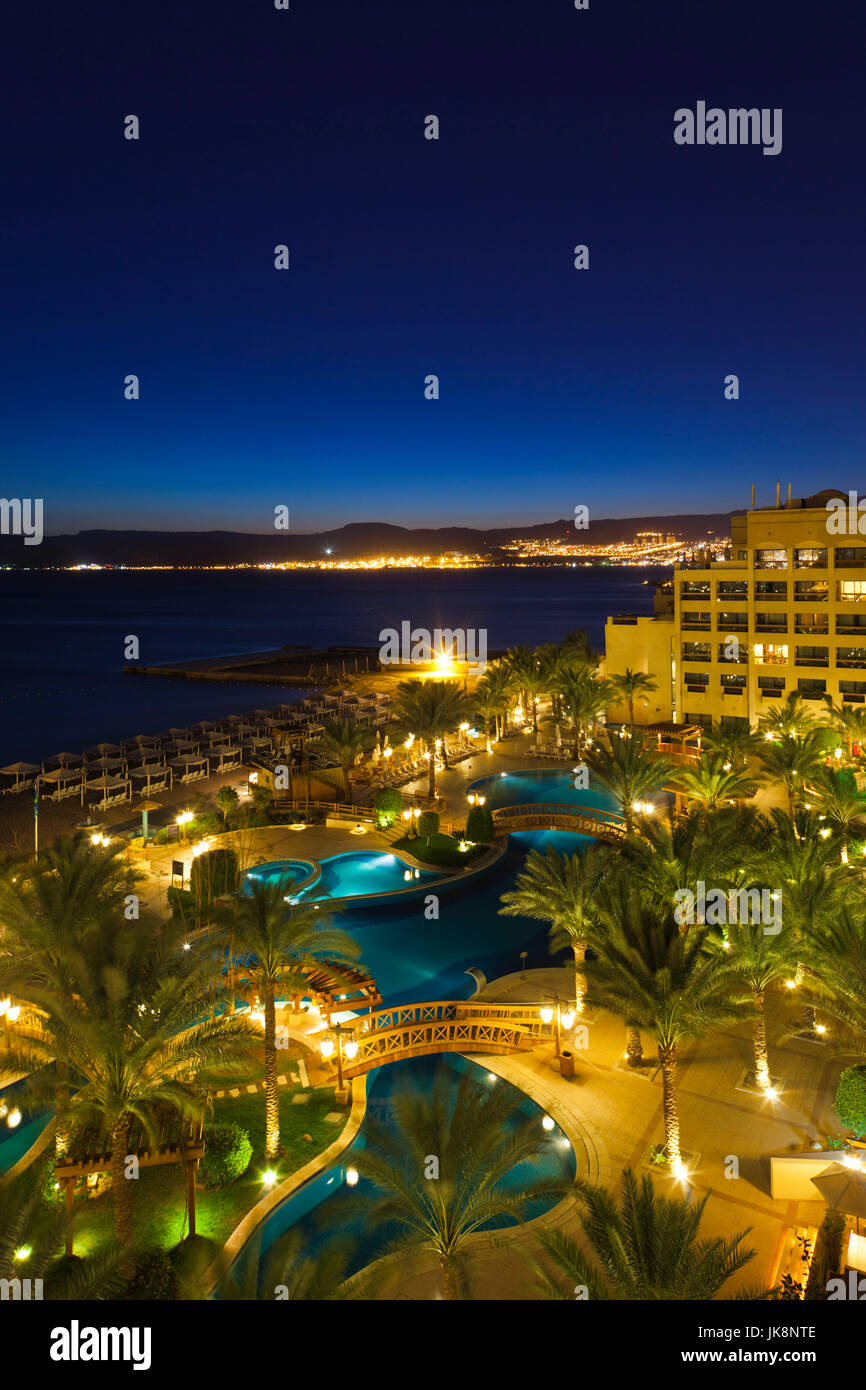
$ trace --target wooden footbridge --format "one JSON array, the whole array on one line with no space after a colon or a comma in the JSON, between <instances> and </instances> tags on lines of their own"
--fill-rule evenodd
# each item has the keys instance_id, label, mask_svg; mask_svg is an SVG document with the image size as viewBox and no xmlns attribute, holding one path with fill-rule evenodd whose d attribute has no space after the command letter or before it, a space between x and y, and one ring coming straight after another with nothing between
<instances>
[{"instance_id":1,"label":"wooden footbridge","mask_svg":"<svg viewBox=\"0 0 866 1390\"><path fill-rule=\"evenodd\" d=\"M621 842L625 837L625 820L620 814L568 803L531 802L513 805L493 810L492 817L496 834L506 834L512 831L541 828L560 829L615 843Z\"/></svg>"},{"instance_id":2,"label":"wooden footbridge","mask_svg":"<svg viewBox=\"0 0 866 1390\"><path fill-rule=\"evenodd\" d=\"M455 1051L501 1054L526 1050L552 1034L552 1025L541 1022L539 1005L511 1005L466 1001L434 1001L400 1006L371 1013L359 1019L354 1038L359 1048L352 1060L344 1059L342 1069L344 1078L354 1077L382 1064L435 1053Z\"/></svg>"}]
</instances>

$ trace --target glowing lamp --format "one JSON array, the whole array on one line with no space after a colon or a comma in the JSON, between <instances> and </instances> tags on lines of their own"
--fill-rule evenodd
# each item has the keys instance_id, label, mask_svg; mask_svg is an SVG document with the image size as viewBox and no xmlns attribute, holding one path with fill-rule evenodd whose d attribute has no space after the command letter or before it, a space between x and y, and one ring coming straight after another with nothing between
<instances>
[{"instance_id":1,"label":"glowing lamp","mask_svg":"<svg viewBox=\"0 0 866 1390\"><path fill-rule=\"evenodd\" d=\"M326 1059L330 1058L333 1054L334 1050L334 1042L330 1039L323 1039L320 1045L320 1051L323 1058Z\"/></svg>"},{"instance_id":2,"label":"glowing lamp","mask_svg":"<svg viewBox=\"0 0 866 1390\"><path fill-rule=\"evenodd\" d=\"M548 1132L552 1132L555 1127L555 1123L551 1116L548 1115L544 1115L542 1122L543 1129Z\"/></svg>"},{"instance_id":3,"label":"glowing lamp","mask_svg":"<svg viewBox=\"0 0 866 1390\"><path fill-rule=\"evenodd\" d=\"M354 1059L358 1052L359 1048L358 1042L353 1039L351 1039L345 1043L344 1050L345 1056L350 1060Z\"/></svg>"},{"instance_id":4,"label":"glowing lamp","mask_svg":"<svg viewBox=\"0 0 866 1390\"><path fill-rule=\"evenodd\" d=\"M540 1011L540 1017L543 1023L548 1024L552 1022L554 1010L551 1006L545 1006L547 1005L541 1007Z\"/></svg>"},{"instance_id":5,"label":"glowing lamp","mask_svg":"<svg viewBox=\"0 0 866 1390\"><path fill-rule=\"evenodd\" d=\"M347 1186L353 1186L357 1185L359 1178L359 1174L357 1169L353 1167L348 1167L346 1170L345 1179Z\"/></svg>"},{"instance_id":6,"label":"glowing lamp","mask_svg":"<svg viewBox=\"0 0 866 1390\"><path fill-rule=\"evenodd\" d=\"M262 1175L262 1182L265 1187L271 1189L277 1181L277 1175L276 1171L272 1169L267 1169Z\"/></svg>"},{"instance_id":7,"label":"glowing lamp","mask_svg":"<svg viewBox=\"0 0 866 1390\"><path fill-rule=\"evenodd\" d=\"M10 1110L6 1118L7 1127L14 1129L20 1125L22 1118L22 1113L17 1107Z\"/></svg>"}]
</instances>

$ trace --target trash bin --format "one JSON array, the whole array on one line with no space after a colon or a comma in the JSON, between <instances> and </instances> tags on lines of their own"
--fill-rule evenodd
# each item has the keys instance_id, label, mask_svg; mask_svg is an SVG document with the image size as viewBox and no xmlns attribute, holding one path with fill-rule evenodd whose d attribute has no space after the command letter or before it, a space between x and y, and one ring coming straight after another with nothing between
<instances>
[{"instance_id":1,"label":"trash bin","mask_svg":"<svg viewBox=\"0 0 866 1390\"><path fill-rule=\"evenodd\" d=\"M561 1075L565 1077L573 1077L574 1073L574 1057L573 1053L567 1050L562 1050L560 1056L559 1062Z\"/></svg>"}]
</instances>

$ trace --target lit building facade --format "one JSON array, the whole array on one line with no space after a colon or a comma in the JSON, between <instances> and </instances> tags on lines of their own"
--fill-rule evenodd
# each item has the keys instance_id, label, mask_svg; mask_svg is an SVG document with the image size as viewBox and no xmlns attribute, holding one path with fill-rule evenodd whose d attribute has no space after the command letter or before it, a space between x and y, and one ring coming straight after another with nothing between
<instances>
[{"instance_id":1,"label":"lit building facade","mask_svg":"<svg viewBox=\"0 0 866 1390\"><path fill-rule=\"evenodd\" d=\"M731 717L753 726L792 691L819 708L827 695L837 704L862 704L866 698L866 534L839 528L839 509L828 510L827 501L844 495L835 490L731 516L731 559L719 561L702 560L674 567L669 668L655 627L663 620L658 615L633 628L631 669L651 669L661 690L669 684L672 700L664 716L683 723L706 725ZM608 621L608 671L623 670L625 653L618 651L616 633L623 617Z\"/></svg>"}]
</instances>

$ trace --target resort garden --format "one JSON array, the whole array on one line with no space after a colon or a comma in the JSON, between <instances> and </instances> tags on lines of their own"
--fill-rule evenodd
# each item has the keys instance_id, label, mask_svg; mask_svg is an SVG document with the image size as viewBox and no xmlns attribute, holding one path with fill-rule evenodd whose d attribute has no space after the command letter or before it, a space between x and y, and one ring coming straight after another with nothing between
<instances>
[{"instance_id":1,"label":"resort garden","mask_svg":"<svg viewBox=\"0 0 866 1390\"><path fill-rule=\"evenodd\" d=\"M516 804L529 826L595 816L599 833L586 840L521 841L519 869L496 891L494 913L547 932L551 961L573 964L569 998L524 995L510 1050L561 1064L586 1022L603 1015L621 1028L625 1072L659 1079L656 1142L605 1183L547 1159L552 1131L570 1155L569 1138L515 1086L431 1073L424 1085L408 1081L364 1119L364 1145L352 1148L325 1236L293 1227L260 1243L277 1200L340 1159L365 1092L343 1079L378 1024L381 997L355 1010L350 996L371 969L364 930L334 895L287 891L280 878L245 880L259 833L286 814L265 791L243 816L234 795L219 793L194 891L155 908L142 901L142 878L120 847L80 835L4 866L0 888L0 1085L16 1087L0 1123L50 1116L50 1122L0 1184L0 1278L44 1277L48 1297L272 1297L277 1286L293 1298L377 1297L399 1268L430 1268L445 1299L481 1296L475 1257L480 1235L494 1230L522 1268L524 1297L615 1299L702 1299L725 1295L757 1255L746 1224L723 1235L704 1233L706 1202L690 1162L701 1141L681 1123L681 1056L741 1027L749 1031L749 1062L740 1089L773 1107L790 1045L811 1042L840 1063L835 1107L843 1133L833 1140L853 1174L866 1166L866 844L861 712L829 706L819 714L792 696L755 732L729 721L709 731L645 730L635 717L654 682L630 670L601 679L585 639L578 632L559 645L509 651L470 689L464 679L403 679L379 731L344 718L328 720L311 748L316 774L360 812L399 859L439 873L443 886L500 861L515 805L496 800L497 757L562 763L578 798ZM835 1274L842 1266L840 1217L830 1211L816 1268ZM326 996L325 1035L303 1035L279 1022ZM800 1298L807 1286L804 1279L736 1285L737 1296ZM436 935L438 920L417 908L402 954ZM482 782L460 782L460 762L484 758ZM466 912L461 957L473 952L473 910ZM613 702L629 711L621 725L603 722ZM329 1025L341 998L351 1023ZM807 1297L826 1297L814 1276Z\"/></svg>"}]
</instances>

